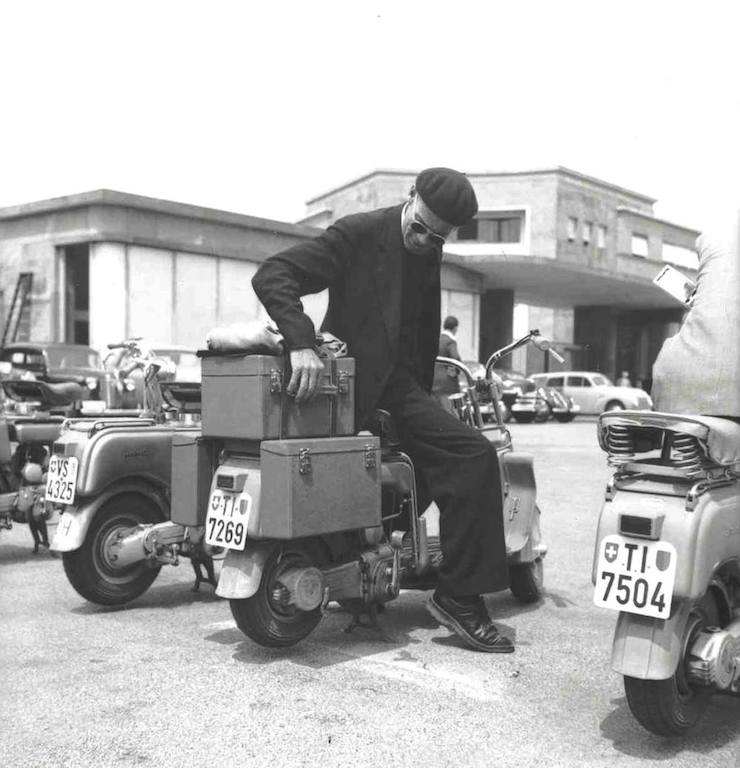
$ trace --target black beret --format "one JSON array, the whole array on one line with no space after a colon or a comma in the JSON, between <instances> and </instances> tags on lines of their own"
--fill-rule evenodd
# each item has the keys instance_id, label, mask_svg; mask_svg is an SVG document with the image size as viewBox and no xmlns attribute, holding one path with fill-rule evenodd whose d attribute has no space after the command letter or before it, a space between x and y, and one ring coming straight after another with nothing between
<instances>
[{"instance_id":1,"label":"black beret","mask_svg":"<svg viewBox=\"0 0 740 768\"><path fill-rule=\"evenodd\" d=\"M478 210L478 204L474 190L468 178L463 174L452 169L441 167L436 167L423 170L416 178L415 187L417 192L429 209L442 220L454 226L460 226L474 217Z\"/></svg>"}]
</instances>

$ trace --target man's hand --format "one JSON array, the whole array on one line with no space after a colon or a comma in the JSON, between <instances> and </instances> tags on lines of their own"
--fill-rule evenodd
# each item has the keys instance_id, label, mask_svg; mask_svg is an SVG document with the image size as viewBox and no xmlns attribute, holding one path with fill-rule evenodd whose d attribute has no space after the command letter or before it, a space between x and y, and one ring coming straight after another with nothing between
<instances>
[{"instance_id":1,"label":"man's hand","mask_svg":"<svg viewBox=\"0 0 740 768\"><path fill-rule=\"evenodd\" d=\"M290 360L292 371L291 378L287 388L289 394L294 396L297 402L311 399L315 394L320 382L320 376L324 366L316 352L311 348L290 350Z\"/></svg>"}]
</instances>

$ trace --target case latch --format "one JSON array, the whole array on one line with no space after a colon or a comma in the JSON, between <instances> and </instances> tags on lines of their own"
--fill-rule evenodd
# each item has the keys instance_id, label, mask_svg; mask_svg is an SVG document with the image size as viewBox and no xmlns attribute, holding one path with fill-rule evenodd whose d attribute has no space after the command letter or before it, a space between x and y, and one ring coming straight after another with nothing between
<instances>
[{"instance_id":1,"label":"case latch","mask_svg":"<svg viewBox=\"0 0 740 768\"><path fill-rule=\"evenodd\" d=\"M312 468L310 452L310 448L301 448L298 452L298 461L299 473L303 475L307 475L312 473Z\"/></svg>"},{"instance_id":2,"label":"case latch","mask_svg":"<svg viewBox=\"0 0 740 768\"><path fill-rule=\"evenodd\" d=\"M371 469L375 469L377 465L376 450L374 446L367 444L364 449L365 455L364 462L365 468L369 470Z\"/></svg>"},{"instance_id":3,"label":"case latch","mask_svg":"<svg viewBox=\"0 0 740 768\"><path fill-rule=\"evenodd\" d=\"M349 391L349 374L345 371L340 371L337 375L337 389L340 394L347 394Z\"/></svg>"},{"instance_id":4,"label":"case latch","mask_svg":"<svg viewBox=\"0 0 740 768\"><path fill-rule=\"evenodd\" d=\"M282 392L282 372L278 369L271 369L270 372L269 386L271 394L278 394Z\"/></svg>"}]
</instances>

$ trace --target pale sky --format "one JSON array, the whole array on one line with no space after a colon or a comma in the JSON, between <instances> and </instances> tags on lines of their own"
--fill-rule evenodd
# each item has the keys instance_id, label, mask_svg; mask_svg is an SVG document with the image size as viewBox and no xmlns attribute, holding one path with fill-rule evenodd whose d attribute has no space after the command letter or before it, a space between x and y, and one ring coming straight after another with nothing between
<instances>
[{"instance_id":1,"label":"pale sky","mask_svg":"<svg viewBox=\"0 0 740 768\"><path fill-rule=\"evenodd\" d=\"M304 201L374 169L415 169L443 164L469 172L526 170L562 165L657 198L656 216L704 230L740 208L740 50L735 2L665 2L661 0L454 2L383 0L229 2L64 0L0 4L0 207L103 187L293 222L305 215Z\"/></svg>"}]
</instances>

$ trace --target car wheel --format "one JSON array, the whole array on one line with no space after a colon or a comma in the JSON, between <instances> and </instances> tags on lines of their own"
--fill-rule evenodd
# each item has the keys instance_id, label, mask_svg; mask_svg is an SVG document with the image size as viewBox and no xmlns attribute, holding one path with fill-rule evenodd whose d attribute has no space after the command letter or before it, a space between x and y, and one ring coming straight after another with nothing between
<instances>
[{"instance_id":1,"label":"car wheel","mask_svg":"<svg viewBox=\"0 0 740 768\"><path fill-rule=\"evenodd\" d=\"M606 411L618 411L625 410L625 406L622 402L617 400L614 400L607 403L604 409Z\"/></svg>"}]
</instances>

